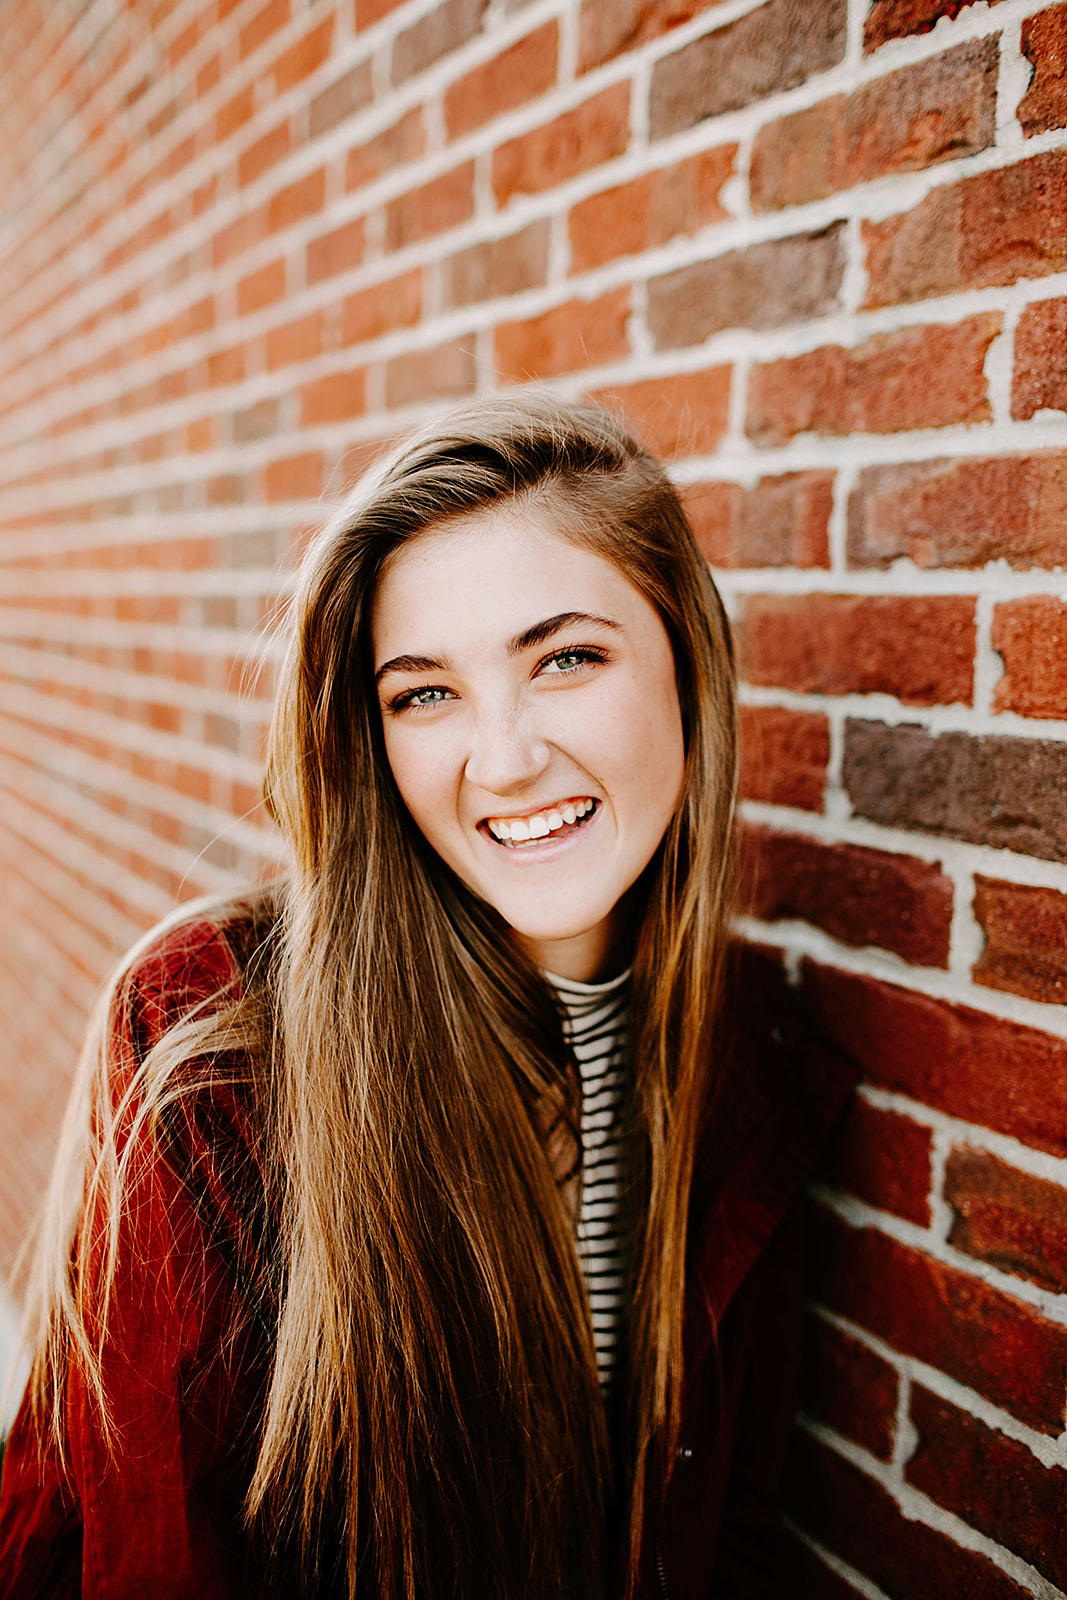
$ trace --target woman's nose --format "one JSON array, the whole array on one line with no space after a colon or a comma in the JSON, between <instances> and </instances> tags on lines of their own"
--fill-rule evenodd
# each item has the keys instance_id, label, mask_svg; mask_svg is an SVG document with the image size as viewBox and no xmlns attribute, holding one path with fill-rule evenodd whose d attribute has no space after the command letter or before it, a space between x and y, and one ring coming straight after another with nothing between
<instances>
[{"instance_id":1,"label":"woman's nose","mask_svg":"<svg viewBox=\"0 0 1067 1600\"><path fill-rule=\"evenodd\" d=\"M502 796L519 793L533 783L544 770L550 759L549 747L528 711L509 707L480 714L473 724L470 751L464 770L466 780L484 791Z\"/></svg>"}]
</instances>

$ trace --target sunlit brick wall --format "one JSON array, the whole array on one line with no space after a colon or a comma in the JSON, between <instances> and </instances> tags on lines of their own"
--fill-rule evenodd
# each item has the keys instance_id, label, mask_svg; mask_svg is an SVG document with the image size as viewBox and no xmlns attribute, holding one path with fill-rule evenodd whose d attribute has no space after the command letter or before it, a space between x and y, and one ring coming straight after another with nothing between
<instances>
[{"instance_id":1,"label":"sunlit brick wall","mask_svg":"<svg viewBox=\"0 0 1067 1600\"><path fill-rule=\"evenodd\" d=\"M738 625L744 667L746 935L780 952L830 1032L861 1061L865 1085L816 1195L807 1379L789 1486L799 1594L873 1600L1002 1600L1067 1592L1067 207L1067 6L1024 0L317 0L0 0L0 1108L0 1237L8 1260L43 1184L82 1020L113 957L174 902L269 868L279 852L256 806L271 674L260 643L297 542L381 442L458 397L534 377L618 403L671 462Z\"/></svg>"}]
</instances>

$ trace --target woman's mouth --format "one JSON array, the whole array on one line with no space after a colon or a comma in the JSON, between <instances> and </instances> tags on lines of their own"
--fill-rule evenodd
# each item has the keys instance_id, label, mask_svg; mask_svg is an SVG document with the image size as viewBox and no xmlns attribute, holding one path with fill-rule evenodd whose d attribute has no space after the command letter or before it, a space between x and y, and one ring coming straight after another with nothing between
<instances>
[{"instance_id":1,"label":"woman's mouth","mask_svg":"<svg viewBox=\"0 0 1067 1600\"><path fill-rule=\"evenodd\" d=\"M566 835L584 825L595 814L600 802L593 797L575 797L522 816L510 817L488 817L482 824L497 842L509 847L520 847L538 842L552 835Z\"/></svg>"}]
</instances>

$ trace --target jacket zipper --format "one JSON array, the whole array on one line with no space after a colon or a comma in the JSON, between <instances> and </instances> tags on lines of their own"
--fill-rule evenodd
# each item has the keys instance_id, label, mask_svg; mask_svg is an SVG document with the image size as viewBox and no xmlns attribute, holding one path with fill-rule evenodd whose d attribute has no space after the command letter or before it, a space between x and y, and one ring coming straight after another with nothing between
<instances>
[{"instance_id":1,"label":"jacket zipper","mask_svg":"<svg viewBox=\"0 0 1067 1600\"><path fill-rule=\"evenodd\" d=\"M655 1556L657 1577L661 1596L661 1600L670 1600L670 1593L666 1582L661 1548L657 1539Z\"/></svg>"}]
</instances>

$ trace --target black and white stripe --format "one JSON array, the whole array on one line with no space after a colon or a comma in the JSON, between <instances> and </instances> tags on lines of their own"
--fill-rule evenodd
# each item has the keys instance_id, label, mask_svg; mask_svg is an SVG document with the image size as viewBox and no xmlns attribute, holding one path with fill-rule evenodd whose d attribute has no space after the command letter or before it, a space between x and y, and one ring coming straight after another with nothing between
<instances>
[{"instance_id":1,"label":"black and white stripe","mask_svg":"<svg viewBox=\"0 0 1067 1600\"><path fill-rule=\"evenodd\" d=\"M576 1224L576 1245L590 1307L600 1382L605 1398L611 1394L622 1334L626 1257L622 1208L626 1154L623 1121L629 1066L629 1003L630 971L606 983L586 984L547 974L565 1011L565 1030L579 1068L582 1089L581 1132L583 1152L580 1206Z\"/></svg>"}]
</instances>

